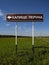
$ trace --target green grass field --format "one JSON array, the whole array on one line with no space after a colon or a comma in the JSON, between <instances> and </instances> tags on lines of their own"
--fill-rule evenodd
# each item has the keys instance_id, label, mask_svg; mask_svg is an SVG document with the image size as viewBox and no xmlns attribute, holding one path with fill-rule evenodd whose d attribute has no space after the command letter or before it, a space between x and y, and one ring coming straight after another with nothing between
<instances>
[{"instance_id":1,"label":"green grass field","mask_svg":"<svg viewBox=\"0 0 49 65\"><path fill-rule=\"evenodd\" d=\"M18 48L19 50L26 49L31 49L32 47L32 38L28 38L27 36L26 38L20 37L22 38L18 38Z\"/></svg>"},{"instance_id":2,"label":"green grass field","mask_svg":"<svg viewBox=\"0 0 49 65\"><path fill-rule=\"evenodd\" d=\"M3 65L16 65L17 64L17 65L49 65L49 48L47 48L47 47L49 47L49 37L35 37L35 40L34 41L35 41L34 47L32 51L32 38L27 38L27 37L21 37L22 38L18 37L18 46L17 46L17 54L16 54L16 45L15 45L15 38L14 37L0 37L0 65L3 64ZM38 48L38 47L42 47L42 48ZM35 47L37 47L36 49ZM45 48L46 47L46 48Z\"/></svg>"}]
</instances>

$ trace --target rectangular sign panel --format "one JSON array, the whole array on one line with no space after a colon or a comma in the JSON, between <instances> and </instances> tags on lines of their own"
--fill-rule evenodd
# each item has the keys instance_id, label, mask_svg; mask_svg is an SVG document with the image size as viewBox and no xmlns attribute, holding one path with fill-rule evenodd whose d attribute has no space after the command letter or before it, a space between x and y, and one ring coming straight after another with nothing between
<instances>
[{"instance_id":1,"label":"rectangular sign panel","mask_svg":"<svg viewBox=\"0 0 49 65\"><path fill-rule=\"evenodd\" d=\"M43 14L7 14L6 16L6 20L9 22L24 22L22 21L27 22L25 21L32 22L30 21L34 22L38 22L36 21L41 22L43 21Z\"/></svg>"}]
</instances>

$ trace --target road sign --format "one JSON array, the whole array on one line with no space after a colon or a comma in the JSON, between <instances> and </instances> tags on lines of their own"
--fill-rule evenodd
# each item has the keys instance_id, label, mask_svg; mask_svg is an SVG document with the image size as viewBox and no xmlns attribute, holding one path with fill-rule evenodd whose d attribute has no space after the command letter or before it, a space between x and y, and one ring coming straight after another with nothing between
<instances>
[{"instance_id":1,"label":"road sign","mask_svg":"<svg viewBox=\"0 0 49 65\"><path fill-rule=\"evenodd\" d=\"M34 22L43 22L43 14L7 14L6 16L6 20L9 22L28 22L26 21L31 22L32 22L32 45L33 57L34 59ZM15 28L16 38L16 55L17 53L17 32L16 32L18 27L16 23L16 30Z\"/></svg>"},{"instance_id":2,"label":"road sign","mask_svg":"<svg viewBox=\"0 0 49 65\"><path fill-rule=\"evenodd\" d=\"M6 16L6 20L9 22L28 22L26 21L31 22L33 22L32 25L32 46L33 46L34 46L34 22L39 22L43 22L43 14L7 14ZM16 33L16 53L17 51L17 32ZM16 28L15 30L16 32L18 27L16 24ZM32 48L34 52L34 48L32 47Z\"/></svg>"},{"instance_id":3,"label":"road sign","mask_svg":"<svg viewBox=\"0 0 49 65\"><path fill-rule=\"evenodd\" d=\"M42 22L43 20L43 14L7 14L6 16L6 20L9 22L27 22L25 21L32 22L30 21L34 22L38 22L36 21Z\"/></svg>"}]
</instances>

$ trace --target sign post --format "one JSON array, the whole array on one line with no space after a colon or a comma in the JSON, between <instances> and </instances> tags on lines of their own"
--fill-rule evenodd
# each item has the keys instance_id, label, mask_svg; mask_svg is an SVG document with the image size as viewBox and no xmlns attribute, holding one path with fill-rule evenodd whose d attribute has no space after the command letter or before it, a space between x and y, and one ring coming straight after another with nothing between
<instances>
[{"instance_id":1,"label":"sign post","mask_svg":"<svg viewBox=\"0 0 49 65\"><path fill-rule=\"evenodd\" d=\"M29 21L27 22L32 22L32 46L33 56L34 54L34 22L43 22L43 14L7 14L6 16L6 20L9 22L18 22L16 23L20 22L24 22ZM16 37L16 54L17 52L17 30L18 26L16 25L15 31Z\"/></svg>"},{"instance_id":2,"label":"sign post","mask_svg":"<svg viewBox=\"0 0 49 65\"><path fill-rule=\"evenodd\" d=\"M17 32L18 28L18 26L16 22L15 32L15 36L16 36L15 40L16 50L16 55L17 53L17 36L18 30Z\"/></svg>"}]
</instances>

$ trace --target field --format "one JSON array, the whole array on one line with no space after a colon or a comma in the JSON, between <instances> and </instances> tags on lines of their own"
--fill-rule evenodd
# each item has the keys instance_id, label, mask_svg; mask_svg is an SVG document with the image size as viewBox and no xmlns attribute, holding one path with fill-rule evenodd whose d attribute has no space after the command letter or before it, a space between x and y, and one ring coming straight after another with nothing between
<instances>
[{"instance_id":1,"label":"field","mask_svg":"<svg viewBox=\"0 0 49 65\"><path fill-rule=\"evenodd\" d=\"M15 41L15 37L0 37L0 65L49 65L49 37L35 37L35 41L34 39L35 43L33 47L32 45L32 38L30 37L18 37L18 41L17 50L16 49Z\"/></svg>"}]
</instances>

